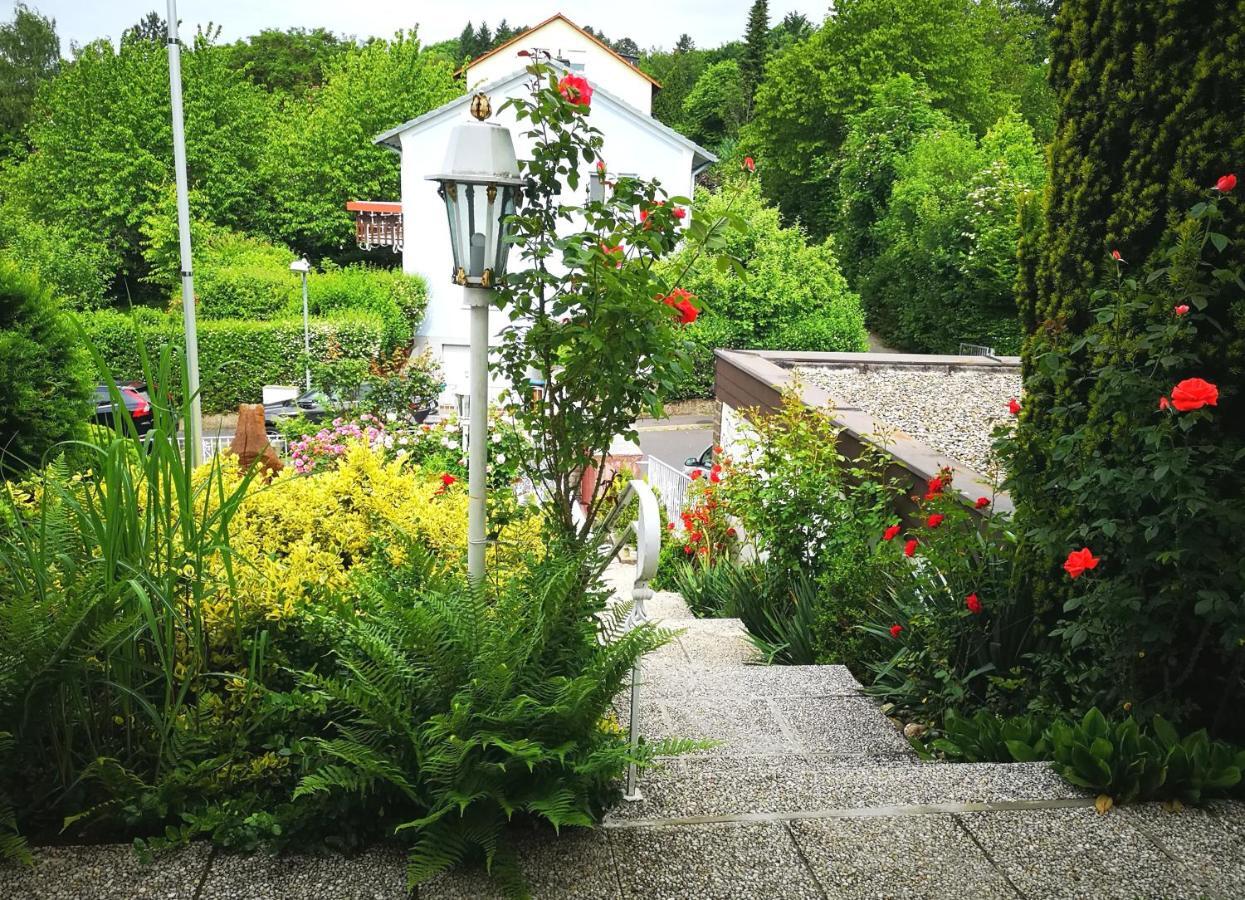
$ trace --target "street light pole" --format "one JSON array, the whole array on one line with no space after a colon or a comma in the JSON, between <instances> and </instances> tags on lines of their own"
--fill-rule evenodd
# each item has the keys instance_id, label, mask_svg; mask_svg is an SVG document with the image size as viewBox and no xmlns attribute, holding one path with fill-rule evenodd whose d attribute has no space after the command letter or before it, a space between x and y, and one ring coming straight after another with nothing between
<instances>
[{"instance_id":1,"label":"street light pole","mask_svg":"<svg viewBox=\"0 0 1245 900\"><path fill-rule=\"evenodd\" d=\"M197 467L202 461L202 422L195 299L193 284L190 225L181 79L180 48L177 32L178 27L176 0L167 0L167 41L169 64L171 103L171 117L175 172L185 346L187 377L185 389L191 401L190 420L186 425L185 438L191 464Z\"/></svg>"},{"instance_id":2,"label":"street light pole","mask_svg":"<svg viewBox=\"0 0 1245 900\"><path fill-rule=\"evenodd\" d=\"M306 258L300 258L289 265L290 270L301 274L302 294L302 304L304 337L305 390L311 391L310 355L308 284L308 274L310 270L310 265Z\"/></svg>"},{"instance_id":3,"label":"street light pole","mask_svg":"<svg viewBox=\"0 0 1245 900\"><path fill-rule=\"evenodd\" d=\"M485 572L487 541L486 515L488 434L488 383L489 315L490 298L488 289L465 287L464 291L470 312L470 418L468 435L469 441L469 473L468 574L473 582L483 579Z\"/></svg>"}]
</instances>

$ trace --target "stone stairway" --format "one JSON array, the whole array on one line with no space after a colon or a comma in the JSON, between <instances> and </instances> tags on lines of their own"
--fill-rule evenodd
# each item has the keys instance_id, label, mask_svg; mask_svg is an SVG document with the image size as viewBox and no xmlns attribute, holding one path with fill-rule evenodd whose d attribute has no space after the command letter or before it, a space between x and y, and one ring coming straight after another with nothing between
<instances>
[{"instance_id":1,"label":"stone stairway","mask_svg":"<svg viewBox=\"0 0 1245 900\"><path fill-rule=\"evenodd\" d=\"M922 763L845 668L840 666L760 667L739 620L694 618L678 594L659 593L647 604L650 616L681 632L675 641L646 658L641 675L640 727L645 737L678 736L716 741L714 747L674 759L641 775L642 800L620 803L596 830L573 829L555 837L546 828L513 835L533 897L560 900L643 898L647 900L830 900L834 898L1228 898L1245 896L1245 803L1218 803L1173 814L1154 804L1119 808L1099 817L1088 798L1040 765ZM220 854L200 844L141 869L128 847L46 848L34 873L0 869L0 898L84 898L172 897L271 900L386 900L411 896L404 887L404 856L399 848L374 849L355 857ZM505 896L479 871L454 871L416 890L415 898L478 900ZM618 712L626 723L628 695L622 696ZM609 573L621 585L623 571Z\"/></svg>"}]
</instances>

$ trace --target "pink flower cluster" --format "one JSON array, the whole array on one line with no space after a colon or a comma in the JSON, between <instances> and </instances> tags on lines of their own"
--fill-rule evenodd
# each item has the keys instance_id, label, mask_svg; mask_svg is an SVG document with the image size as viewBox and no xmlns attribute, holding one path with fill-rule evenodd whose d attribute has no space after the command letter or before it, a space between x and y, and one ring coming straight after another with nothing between
<instances>
[{"instance_id":1,"label":"pink flower cluster","mask_svg":"<svg viewBox=\"0 0 1245 900\"><path fill-rule=\"evenodd\" d=\"M339 417L333 420L331 428L323 428L315 434L307 435L289 445L292 463L299 474L308 474L323 462L336 458L345 452L350 442L363 442L372 448L385 443L385 431L383 423L375 416L363 414L358 421L346 421Z\"/></svg>"}]
</instances>

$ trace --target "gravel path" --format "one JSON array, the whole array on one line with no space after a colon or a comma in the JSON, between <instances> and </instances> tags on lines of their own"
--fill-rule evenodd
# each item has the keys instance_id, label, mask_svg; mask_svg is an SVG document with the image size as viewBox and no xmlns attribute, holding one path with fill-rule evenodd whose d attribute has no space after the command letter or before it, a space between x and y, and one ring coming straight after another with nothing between
<instances>
[{"instance_id":1,"label":"gravel path","mask_svg":"<svg viewBox=\"0 0 1245 900\"><path fill-rule=\"evenodd\" d=\"M943 368L919 369L873 367L861 368L815 366L796 368L797 375L806 382L821 387L842 403L858 407L879 420L900 430L983 475L991 474L991 432L996 424L1010 420L1007 405L1009 398L1021 396L1021 379L1019 371L957 370Z\"/></svg>"}]
</instances>

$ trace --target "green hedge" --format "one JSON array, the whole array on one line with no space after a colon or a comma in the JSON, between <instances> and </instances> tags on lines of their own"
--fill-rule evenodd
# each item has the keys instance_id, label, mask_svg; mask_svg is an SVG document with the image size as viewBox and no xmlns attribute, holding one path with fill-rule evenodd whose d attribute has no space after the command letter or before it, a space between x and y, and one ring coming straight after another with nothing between
<instances>
[{"instance_id":1,"label":"green hedge","mask_svg":"<svg viewBox=\"0 0 1245 900\"><path fill-rule=\"evenodd\" d=\"M200 320L198 330L202 401L205 412L229 412L241 403L261 401L263 384L299 384L302 379L303 328L300 317L260 321L234 319ZM79 316L85 332L98 349L115 378L123 380L142 378L142 368L135 335L136 326L153 358L167 344L179 351L184 339L181 318L139 310L133 315L106 310ZM384 320L371 313L343 312L311 321L311 349L314 358L339 357L372 359L386 349Z\"/></svg>"}]
</instances>

